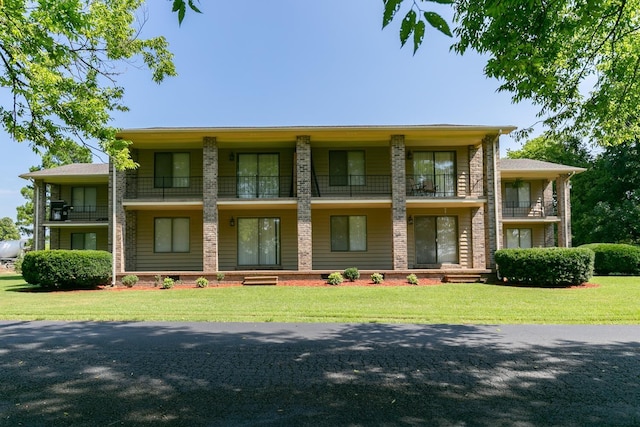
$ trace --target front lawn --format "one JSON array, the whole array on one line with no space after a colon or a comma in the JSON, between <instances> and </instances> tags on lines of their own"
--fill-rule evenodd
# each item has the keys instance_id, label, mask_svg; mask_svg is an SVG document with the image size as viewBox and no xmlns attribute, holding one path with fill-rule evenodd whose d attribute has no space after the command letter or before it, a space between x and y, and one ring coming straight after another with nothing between
<instances>
[{"instance_id":1,"label":"front lawn","mask_svg":"<svg viewBox=\"0 0 640 427\"><path fill-rule=\"evenodd\" d=\"M640 277L595 277L591 281L600 287L569 289L526 288L478 284L445 284L433 286L369 287L292 287L288 286L242 287L219 287L160 290L110 290L59 292L36 292L17 275L1 275L0 280L0 320L156 321L280 322L419 323L482 324L548 323L565 324L640 324Z\"/></svg>"}]
</instances>

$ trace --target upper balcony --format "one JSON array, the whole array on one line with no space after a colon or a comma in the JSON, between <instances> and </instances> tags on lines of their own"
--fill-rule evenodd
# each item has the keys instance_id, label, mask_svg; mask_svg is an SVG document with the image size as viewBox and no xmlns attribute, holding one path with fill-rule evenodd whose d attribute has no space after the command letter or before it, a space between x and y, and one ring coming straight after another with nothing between
<instances>
[{"instance_id":1,"label":"upper balcony","mask_svg":"<svg viewBox=\"0 0 640 427\"><path fill-rule=\"evenodd\" d=\"M289 198L294 197L294 184L292 176L220 176L218 179L218 197L222 199L266 199Z\"/></svg>"},{"instance_id":2,"label":"upper balcony","mask_svg":"<svg viewBox=\"0 0 640 427\"><path fill-rule=\"evenodd\" d=\"M73 206L69 205L63 200L52 200L49 206L49 222L58 224L73 225L82 224L108 223L109 219L109 213L108 206L99 205Z\"/></svg>"},{"instance_id":3,"label":"upper balcony","mask_svg":"<svg viewBox=\"0 0 640 427\"><path fill-rule=\"evenodd\" d=\"M503 219L508 219L512 218L516 219L537 218L544 218L557 215L556 208L552 203L546 203L546 204L539 200L535 201L525 201L515 202L511 201L503 202L503 206L502 213Z\"/></svg>"},{"instance_id":4,"label":"upper balcony","mask_svg":"<svg viewBox=\"0 0 640 427\"><path fill-rule=\"evenodd\" d=\"M188 199L202 199L203 189L203 179L201 176L179 177L150 177L128 176L126 182L125 199L150 199L155 200Z\"/></svg>"},{"instance_id":5,"label":"upper balcony","mask_svg":"<svg viewBox=\"0 0 640 427\"><path fill-rule=\"evenodd\" d=\"M341 198L389 198L392 193L390 175L319 175L312 178L312 197Z\"/></svg>"}]
</instances>

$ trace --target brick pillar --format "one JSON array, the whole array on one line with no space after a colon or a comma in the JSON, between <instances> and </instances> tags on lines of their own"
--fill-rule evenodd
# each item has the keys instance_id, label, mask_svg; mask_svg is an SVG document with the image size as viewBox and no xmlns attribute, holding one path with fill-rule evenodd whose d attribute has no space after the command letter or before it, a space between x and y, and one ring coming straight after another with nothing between
<instances>
[{"instance_id":1,"label":"brick pillar","mask_svg":"<svg viewBox=\"0 0 640 427\"><path fill-rule=\"evenodd\" d=\"M110 173L109 186L109 216L110 218L109 225L108 248L114 255L116 273L121 273L125 271L125 261L127 254L126 239L125 235L126 225L126 214L123 203L126 187L126 179L127 175L125 171L116 171L114 177L113 164L110 160L109 169ZM115 178L115 200L113 200L113 190L114 180ZM115 218L112 216L113 208L113 203L115 203ZM115 227L115 240L113 242L114 232Z\"/></svg>"},{"instance_id":2,"label":"brick pillar","mask_svg":"<svg viewBox=\"0 0 640 427\"><path fill-rule=\"evenodd\" d=\"M218 271L218 210L217 206L218 194L218 149L216 137L204 137L203 140L203 270L210 273Z\"/></svg>"},{"instance_id":3,"label":"brick pillar","mask_svg":"<svg viewBox=\"0 0 640 427\"><path fill-rule=\"evenodd\" d=\"M127 249L127 254L124 261L125 267L125 271L135 271L137 268L137 211L133 211L127 210L125 214L126 223L125 234L125 246Z\"/></svg>"},{"instance_id":4,"label":"brick pillar","mask_svg":"<svg viewBox=\"0 0 640 427\"><path fill-rule=\"evenodd\" d=\"M312 238L311 205L311 193L312 189L311 176L311 149L309 136L298 136L296 143L296 174L297 180L296 184L297 198L297 228L298 250L298 271L309 271L313 269Z\"/></svg>"},{"instance_id":5,"label":"brick pillar","mask_svg":"<svg viewBox=\"0 0 640 427\"><path fill-rule=\"evenodd\" d=\"M485 249L486 253L487 267L491 268L495 268L495 250L502 248L502 223L501 208L502 204L501 191L501 183L499 171L499 146L498 135L487 135L483 140L484 166L484 185L487 197L487 209L485 217Z\"/></svg>"},{"instance_id":6,"label":"brick pillar","mask_svg":"<svg viewBox=\"0 0 640 427\"><path fill-rule=\"evenodd\" d=\"M472 268L479 269L486 269L486 262L485 243L486 239L485 232L485 205L471 209L472 237L471 247L473 252L472 257Z\"/></svg>"},{"instance_id":7,"label":"brick pillar","mask_svg":"<svg viewBox=\"0 0 640 427\"><path fill-rule=\"evenodd\" d=\"M391 156L391 170L392 210L391 214L392 218L392 244L393 270L405 270L408 268L407 229L406 200L406 173L405 144L404 135L392 135L391 140L390 154Z\"/></svg>"},{"instance_id":8,"label":"brick pillar","mask_svg":"<svg viewBox=\"0 0 640 427\"><path fill-rule=\"evenodd\" d=\"M483 179L483 149L482 144L478 146L469 146L470 179L468 195L472 197L481 197L485 195L485 191Z\"/></svg>"},{"instance_id":9,"label":"brick pillar","mask_svg":"<svg viewBox=\"0 0 640 427\"><path fill-rule=\"evenodd\" d=\"M545 180L543 183L543 197L544 217L555 215L553 203L553 181L549 180ZM553 223L549 223L544 225L544 247L552 247L556 246L555 227Z\"/></svg>"},{"instance_id":10,"label":"brick pillar","mask_svg":"<svg viewBox=\"0 0 640 427\"><path fill-rule=\"evenodd\" d=\"M569 175L561 175L556 180L557 201L558 215L560 219L560 222L558 226L558 247L571 247L571 211L570 196Z\"/></svg>"},{"instance_id":11,"label":"brick pillar","mask_svg":"<svg viewBox=\"0 0 640 427\"><path fill-rule=\"evenodd\" d=\"M45 250L45 230L44 223L46 219L46 208L47 204L46 195L46 184L41 180L34 180L34 250Z\"/></svg>"}]
</instances>

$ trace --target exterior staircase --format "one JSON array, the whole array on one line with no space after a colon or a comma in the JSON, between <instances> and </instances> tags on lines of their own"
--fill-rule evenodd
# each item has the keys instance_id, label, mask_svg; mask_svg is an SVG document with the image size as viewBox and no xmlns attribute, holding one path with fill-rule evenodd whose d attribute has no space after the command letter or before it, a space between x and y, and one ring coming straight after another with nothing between
<instances>
[{"instance_id":1,"label":"exterior staircase","mask_svg":"<svg viewBox=\"0 0 640 427\"><path fill-rule=\"evenodd\" d=\"M476 283L480 282L485 283L486 279L482 278L482 276L478 274L446 274L443 278L443 282L448 283Z\"/></svg>"}]
</instances>

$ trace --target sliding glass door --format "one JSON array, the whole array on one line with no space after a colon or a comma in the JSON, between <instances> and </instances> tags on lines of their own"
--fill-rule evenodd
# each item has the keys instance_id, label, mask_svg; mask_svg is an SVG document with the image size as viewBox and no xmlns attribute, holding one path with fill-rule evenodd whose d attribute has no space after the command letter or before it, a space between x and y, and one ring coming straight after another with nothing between
<instances>
[{"instance_id":1,"label":"sliding glass door","mask_svg":"<svg viewBox=\"0 0 640 427\"><path fill-rule=\"evenodd\" d=\"M237 180L237 192L239 198L275 198L279 196L279 155L276 153L242 153L238 155Z\"/></svg>"},{"instance_id":2,"label":"sliding glass door","mask_svg":"<svg viewBox=\"0 0 640 427\"><path fill-rule=\"evenodd\" d=\"M414 220L414 228L416 251L416 264L421 265L451 263L458 263L458 234L456 217L450 216L417 216Z\"/></svg>"},{"instance_id":3,"label":"sliding glass door","mask_svg":"<svg viewBox=\"0 0 640 427\"><path fill-rule=\"evenodd\" d=\"M280 265L280 218L238 218L238 266L268 267Z\"/></svg>"}]
</instances>

